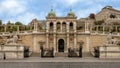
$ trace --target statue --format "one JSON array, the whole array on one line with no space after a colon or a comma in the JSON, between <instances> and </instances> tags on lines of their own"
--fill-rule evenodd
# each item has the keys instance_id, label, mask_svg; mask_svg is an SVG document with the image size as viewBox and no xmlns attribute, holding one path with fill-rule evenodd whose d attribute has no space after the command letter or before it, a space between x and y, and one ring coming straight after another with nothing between
<instances>
[{"instance_id":1,"label":"statue","mask_svg":"<svg viewBox=\"0 0 120 68\"><path fill-rule=\"evenodd\" d=\"M113 37L111 33L110 33L107 38L107 44L113 44L117 45L117 40L114 38Z\"/></svg>"},{"instance_id":2,"label":"statue","mask_svg":"<svg viewBox=\"0 0 120 68\"><path fill-rule=\"evenodd\" d=\"M17 43L18 39L18 36L16 35L12 35L14 36L8 36L10 37L6 40L6 44L11 43Z\"/></svg>"}]
</instances>

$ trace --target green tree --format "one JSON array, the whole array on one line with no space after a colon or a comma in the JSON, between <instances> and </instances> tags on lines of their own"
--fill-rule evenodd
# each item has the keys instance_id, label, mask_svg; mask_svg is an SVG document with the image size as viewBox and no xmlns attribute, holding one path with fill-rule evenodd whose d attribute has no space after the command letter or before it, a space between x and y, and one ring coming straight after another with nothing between
<instances>
[{"instance_id":1,"label":"green tree","mask_svg":"<svg viewBox=\"0 0 120 68\"><path fill-rule=\"evenodd\" d=\"M18 21L18 22L15 23L15 25L24 25L22 23Z\"/></svg>"},{"instance_id":2,"label":"green tree","mask_svg":"<svg viewBox=\"0 0 120 68\"><path fill-rule=\"evenodd\" d=\"M2 25L2 20L0 20L0 25Z\"/></svg>"},{"instance_id":3,"label":"green tree","mask_svg":"<svg viewBox=\"0 0 120 68\"><path fill-rule=\"evenodd\" d=\"M14 25L14 23L11 23L9 20L6 25Z\"/></svg>"}]
</instances>

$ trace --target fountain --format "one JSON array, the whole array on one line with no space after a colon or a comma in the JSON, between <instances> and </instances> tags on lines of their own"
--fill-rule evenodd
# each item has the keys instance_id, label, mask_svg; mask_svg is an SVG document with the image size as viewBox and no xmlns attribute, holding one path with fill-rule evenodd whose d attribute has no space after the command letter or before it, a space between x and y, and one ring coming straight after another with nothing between
<instances>
[{"instance_id":1,"label":"fountain","mask_svg":"<svg viewBox=\"0 0 120 68\"><path fill-rule=\"evenodd\" d=\"M8 59L24 59L22 58L26 57L26 54L28 58L29 53L28 55L29 51L28 53L29 50L28 47L27 47L22 44L18 44L17 42L19 38L18 38L17 34L10 33L10 34L6 40L7 41L3 44L0 44L0 59L5 59L3 60ZM28 50L27 52L25 51ZM27 48L27 49L26 50L26 48Z\"/></svg>"},{"instance_id":2,"label":"fountain","mask_svg":"<svg viewBox=\"0 0 120 68\"><path fill-rule=\"evenodd\" d=\"M117 44L118 41L115 39L114 40L113 36L111 32L107 37L107 42L101 46L94 47L94 55L95 57L104 58L120 58L120 46L118 45Z\"/></svg>"}]
</instances>

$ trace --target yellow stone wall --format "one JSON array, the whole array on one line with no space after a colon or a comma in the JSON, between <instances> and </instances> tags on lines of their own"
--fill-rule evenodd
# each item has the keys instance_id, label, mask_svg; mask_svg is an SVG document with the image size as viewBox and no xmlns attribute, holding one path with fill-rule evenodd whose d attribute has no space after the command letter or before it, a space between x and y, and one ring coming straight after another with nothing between
<instances>
[{"instance_id":1,"label":"yellow stone wall","mask_svg":"<svg viewBox=\"0 0 120 68\"><path fill-rule=\"evenodd\" d=\"M90 38L90 49L91 49L96 46L102 46L105 42L106 44L107 38L107 36L105 35L91 35Z\"/></svg>"},{"instance_id":2,"label":"yellow stone wall","mask_svg":"<svg viewBox=\"0 0 120 68\"><path fill-rule=\"evenodd\" d=\"M82 40L85 43L83 44L83 51L89 51L87 50L88 48L87 47L88 47L88 45L89 45L89 50L91 50L92 48L96 46L100 46L107 41L107 36L106 35L77 35L77 41L76 41L77 42L77 45L76 46L77 48L79 47L79 41ZM35 51L35 52L39 52L40 51L40 44L39 44L39 41L41 41L41 40L43 41L46 42L46 36L45 35L40 35L38 34L38 35L24 35L22 36L22 44L25 44L25 45L30 47L30 50ZM32 38L36 36L36 42L35 42L36 45L34 45L33 40L34 38ZM89 38L89 42L87 42L87 36ZM44 43L44 47L46 47L46 43ZM89 44L87 45L87 44ZM65 41L66 42L66 41Z\"/></svg>"}]
</instances>

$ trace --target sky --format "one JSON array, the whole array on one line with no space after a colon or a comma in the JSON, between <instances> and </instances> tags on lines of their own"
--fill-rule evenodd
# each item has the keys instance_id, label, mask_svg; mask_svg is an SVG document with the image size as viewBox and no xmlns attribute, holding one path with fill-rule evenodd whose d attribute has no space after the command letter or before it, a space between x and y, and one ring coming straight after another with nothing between
<instances>
[{"instance_id":1,"label":"sky","mask_svg":"<svg viewBox=\"0 0 120 68\"><path fill-rule=\"evenodd\" d=\"M39 20L45 20L45 18L50 11L52 7L54 10L54 11L58 17L65 17L70 10L71 8L72 10L76 15L78 19L80 18L84 18L89 16L90 13L95 13L95 14L99 12L103 7L107 6L111 6L116 9L119 10L120 10L120 0L0 0L0 20L4 21L3 22L3 23L7 23L8 21L12 21L10 22L14 23L18 21L22 22L24 24L28 24L32 19L37 18Z\"/></svg>"}]
</instances>

